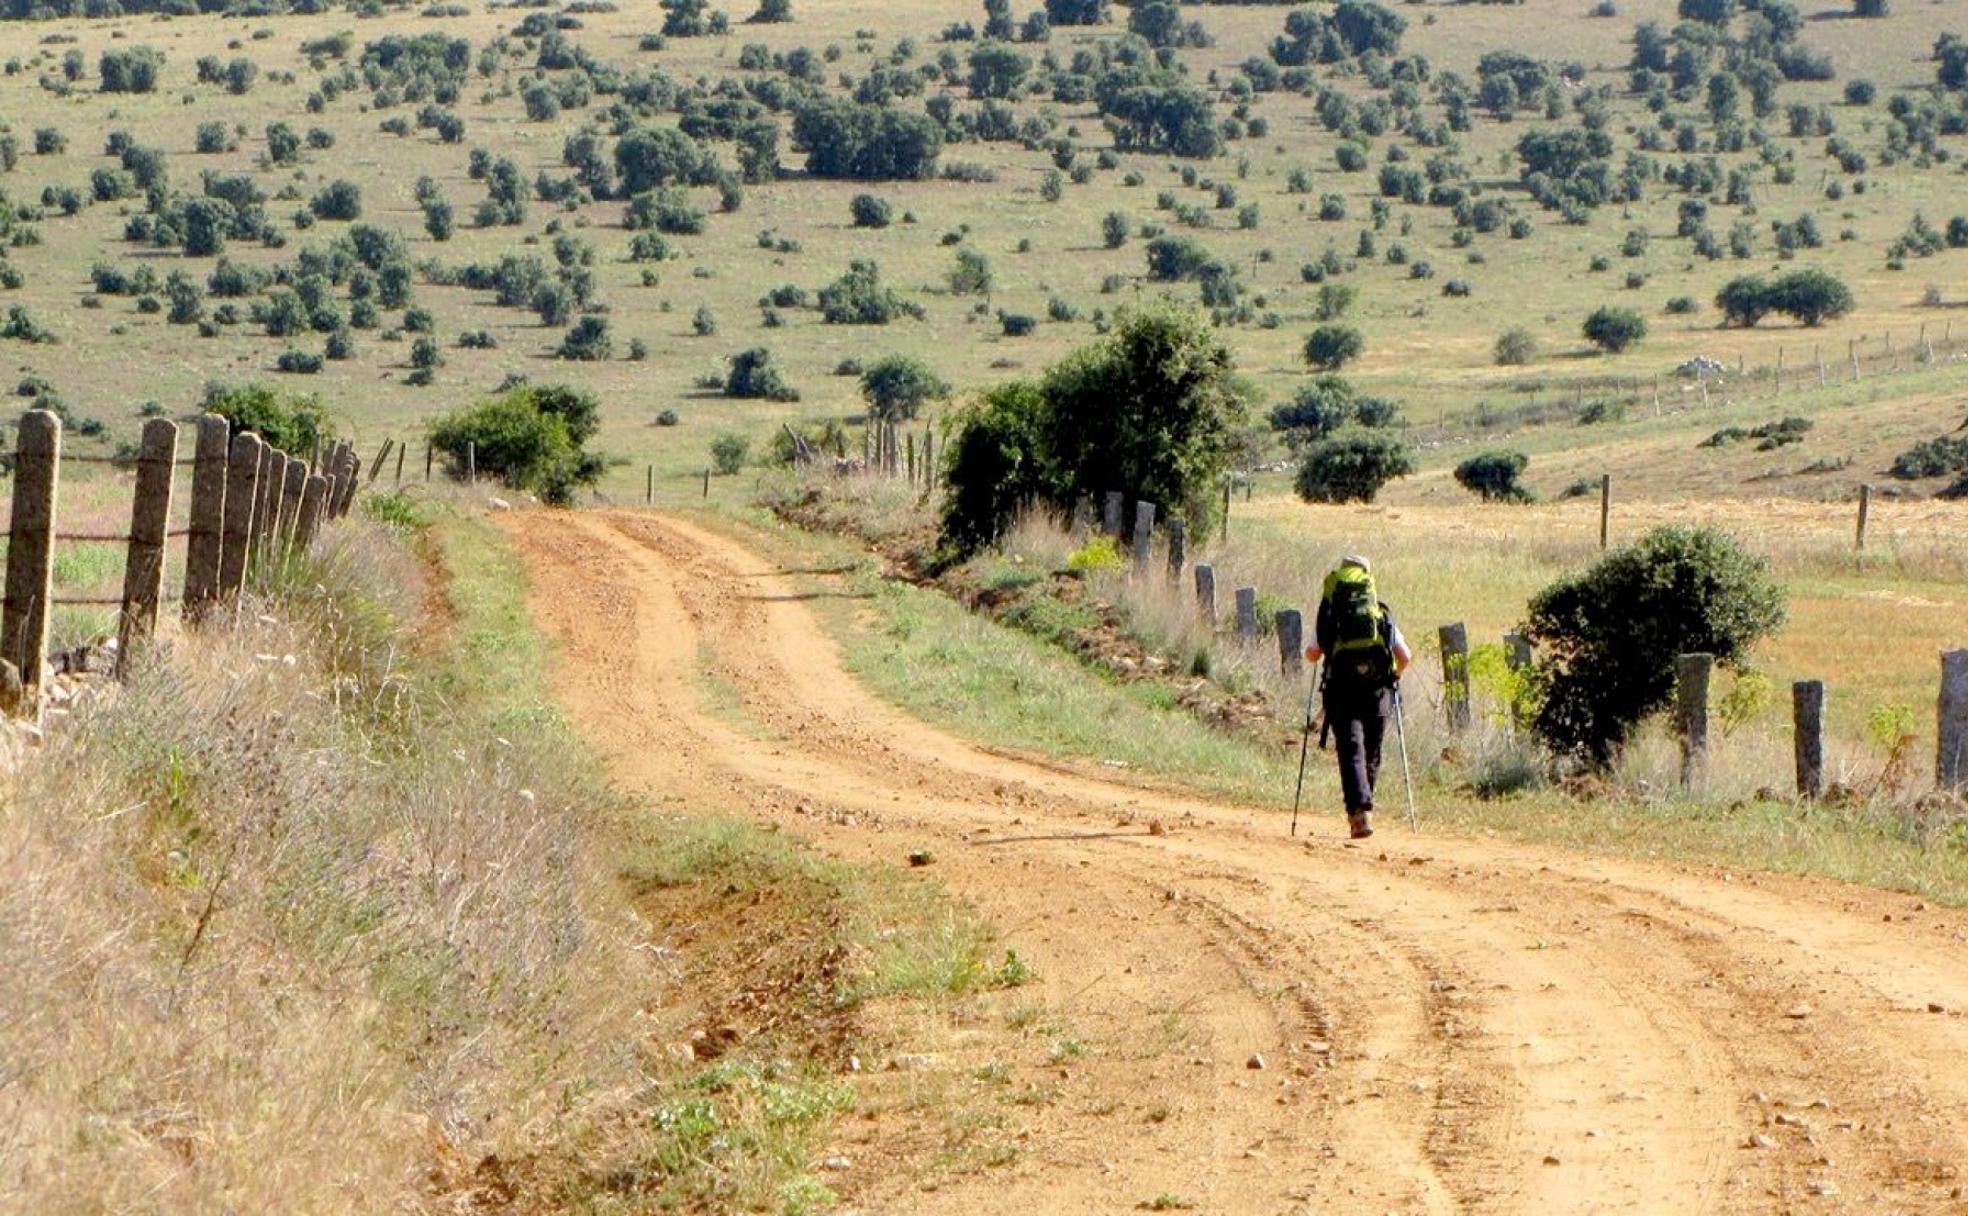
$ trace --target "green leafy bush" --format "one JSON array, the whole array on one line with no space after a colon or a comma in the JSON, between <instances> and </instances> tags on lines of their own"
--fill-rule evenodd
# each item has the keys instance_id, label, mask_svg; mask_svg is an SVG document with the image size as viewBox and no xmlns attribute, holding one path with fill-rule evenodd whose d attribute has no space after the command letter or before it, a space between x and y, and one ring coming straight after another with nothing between
<instances>
[{"instance_id":1,"label":"green leafy bush","mask_svg":"<svg viewBox=\"0 0 1968 1216\"><path fill-rule=\"evenodd\" d=\"M1492 451L1478 454L1462 461L1455 469L1454 475L1458 483L1487 502L1523 503L1533 501L1536 496L1519 481L1530 458L1523 452Z\"/></svg>"},{"instance_id":2,"label":"green leafy bush","mask_svg":"<svg viewBox=\"0 0 1968 1216\"><path fill-rule=\"evenodd\" d=\"M277 449L294 456L311 456L318 446L331 442L336 435L319 398L311 394L292 392L256 383L231 384L214 381L206 386L201 408L226 418L233 434L252 432Z\"/></svg>"},{"instance_id":3,"label":"green leafy bush","mask_svg":"<svg viewBox=\"0 0 1968 1216\"><path fill-rule=\"evenodd\" d=\"M1389 481L1412 474L1416 466L1410 446L1395 437L1371 432L1352 432L1321 441L1306 448L1294 483L1299 496L1307 501L1324 503L1371 502Z\"/></svg>"},{"instance_id":4,"label":"green leafy bush","mask_svg":"<svg viewBox=\"0 0 1968 1216\"><path fill-rule=\"evenodd\" d=\"M429 433L432 446L447 456L454 471L463 471L469 449L478 472L501 478L510 487L537 492L543 501L560 506L570 502L576 487L596 481L604 470L601 457L583 448L599 424L599 405L592 395L565 387L522 385L436 420Z\"/></svg>"},{"instance_id":5,"label":"green leafy bush","mask_svg":"<svg viewBox=\"0 0 1968 1216\"><path fill-rule=\"evenodd\" d=\"M724 476L734 475L742 469L749 451L749 441L745 436L726 432L714 438L711 444L710 451L715 472Z\"/></svg>"},{"instance_id":6,"label":"green leafy bush","mask_svg":"<svg viewBox=\"0 0 1968 1216\"><path fill-rule=\"evenodd\" d=\"M951 386L922 360L903 355L890 355L879 360L864 371L860 382L862 395L878 416L891 419L914 419L928 401L948 399Z\"/></svg>"},{"instance_id":7,"label":"green leafy bush","mask_svg":"<svg viewBox=\"0 0 1968 1216\"><path fill-rule=\"evenodd\" d=\"M1543 590L1531 602L1524 632L1538 649L1536 673L1542 699L1532 727L1556 751L1602 769L1610 766L1642 720L1667 705L1674 688L1674 662L1680 654L1707 653L1726 667L1741 669L1754 643L1779 627L1786 617L1785 593L1763 562L1718 529L1666 527Z\"/></svg>"},{"instance_id":8,"label":"green leafy bush","mask_svg":"<svg viewBox=\"0 0 1968 1216\"><path fill-rule=\"evenodd\" d=\"M1645 337L1648 328L1644 317L1635 309L1616 307L1600 307L1586 319L1582 328L1583 336L1605 352L1616 354L1625 351Z\"/></svg>"}]
</instances>

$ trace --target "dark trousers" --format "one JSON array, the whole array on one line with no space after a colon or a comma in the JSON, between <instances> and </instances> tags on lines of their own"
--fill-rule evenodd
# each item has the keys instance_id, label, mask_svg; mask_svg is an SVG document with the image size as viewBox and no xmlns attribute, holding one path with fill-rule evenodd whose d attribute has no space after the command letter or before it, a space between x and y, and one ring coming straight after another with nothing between
<instances>
[{"instance_id":1,"label":"dark trousers","mask_svg":"<svg viewBox=\"0 0 1968 1216\"><path fill-rule=\"evenodd\" d=\"M1328 721L1334 734L1342 790L1347 813L1352 814L1374 810L1374 791L1381 762L1386 717L1378 705L1343 706L1338 714L1328 707Z\"/></svg>"}]
</instances>

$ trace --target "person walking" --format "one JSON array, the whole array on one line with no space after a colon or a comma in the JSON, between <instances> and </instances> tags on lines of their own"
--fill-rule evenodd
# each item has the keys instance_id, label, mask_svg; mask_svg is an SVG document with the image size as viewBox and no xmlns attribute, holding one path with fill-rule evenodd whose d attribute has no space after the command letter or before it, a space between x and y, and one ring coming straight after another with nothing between
<instances>
[{"instance_id":1,"label":"person walking","mask_svg":"<svg viewBox=\"0 0 1968 1216\"><path fill-rule=\"evenodd\" d=\"M1315 618L1314 643L1305 651L1308 662L1323 662L1321 684L1324 731L1336 736L1339 773L1351 837L1360 840L1373 835L1374 796L1387 720L1395 711L1395 688L1413 658L1389 608L1378 596L1369 560L1348 554L1325 579Z\"/></svg>"}]
</instances>

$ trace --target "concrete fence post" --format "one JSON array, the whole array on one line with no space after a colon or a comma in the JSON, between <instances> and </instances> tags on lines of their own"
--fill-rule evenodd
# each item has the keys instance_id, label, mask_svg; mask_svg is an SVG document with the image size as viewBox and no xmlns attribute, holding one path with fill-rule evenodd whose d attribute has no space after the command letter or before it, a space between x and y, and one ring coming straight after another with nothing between
<instances>
[{"instance_id":1,"label":"concrete fence post","mask_svg":"<svg viewBox=\"0 0 1968 1216\"><path fill-rule=\"evenodd\" d=\"M381 445L369 468L366 481L372 484L376 481L390 453L394 443L392 439L386 438Z\"/></svg>"},{"instance_id":2,"label":"concrete fence post","mask_svg":"<svg viewBox=\"0 0 1968 1216\"><path fill-rule=\"evenodd\" d=\"M1467 731L1471 724L1468 638L1465 624L1458 622L1439 626L1438 635L1442 657L1444 706L1450 731L1457 734Z\"/></svg>"},{"instance_id":3,"label":"concrete fence post","mask_svg":"<svg viewBox=\"0 0 1968 1216\"><path fill-rule=\"evenodd\" d=\"M1675 663L1676 679L1676 717L1681 745L1681 783L1684 789L1693 787L1705 771L1709 745L1709 693L1714 657L1707 654L1678 655Z\"/></svg>"},{"instance_id":4,"label":"concrete fence post","mask_svg":"<svg viewBox=\"0 0 1968 1216\"><path fill-rule=\"evenodd\" d=\"M408 444L398 442L396 446L396 457L394 475L394 485L400 487L403 479L404 456Z\"/></svg>"},{"instance_id":5,"label":"concrete fence post","mask_svg":"<svg viewBox=\"0 0 1968 1216\"><path fill-rule=\"evenodd\" d=\"M1228 536L1232 502L1232 495L1231 482L1226 480L1223 487L1222 534L1226 540Z\"/></svg>"},{"instance_id":6,"label":"concrete fence post","mask_svg":"<svg viewBox=\"0 0 1968 1216\"><path fill-rule=\"evenodd\" d=\"M908 484L912 486L916 484L917 465L916 441L914 432L908 432L905 437L905 451L906 475Z\"/></svg>"},{"instance_id":7,"label":"concrete fence post","mask_svg":"<svg viewBox=\"0 0 1968 1216\"><path fill-rule=\"evenodd\" d=\"M1108 491L1105 497L1105 507L1103 521L1104 533L1118 542L1124 536L1124 494L1118 491Z\"/></svg>"},{"instance_id":8,"label":"concrete fence post","mask_svg":"<svg viewBox=\"0 0 1968 1216\"><path fill-rule=\"evenodd\" d=\"M1303 619L1302 612L1297 609L1282 609L1277 614L1276 621L1281 663L1281 674L1288 679L1296 680L1303 674L1305 658Z\"/></svg>"},{"instance_id":9,"label":"concrete fence post","mask_svg":"<svg viewBox=\"0 0 1968 1216\"><path fill-rule=\"evenodd\" d=\"M263 443L259 436L247 431L232 438L228 463L227 492L224 514L219 592L222 599L229 600L238 596L245 584L253 519L258 497L260 468Z\"/></svg>"},{"instance_id":10,"label":"concrete fence post","mask_svg":"<svg viewBox=\"0 0 1968 1216\"><path fill-rule=\"evenodd\" d=\"M183 606L184 617L195 622L219 596L230 426L226 418L208 412L197 420Z\"/></svg>"},{"instance_id":11,"label":"concrete fence post","mask_svg":"<svg viewBox=\"0 0 1968 1216\"><path fill-rule=\"evenodd\" d=\"M1168 572L1171 582L1179 582L1186 563L1186 525L1182 516L1173 516L1167 520L1168 552Z\"/></svg>"},{"instance_id":12,"label":"concrete fence post","mask_svg":"<svg viewBox=\"0 0 1968 1216\"><path fill-rule=\"evenodd\" d=\"M255 560L264 553L270 540L271 524L277 512L278 497L284 481L284 454L263 440L261 446L253 514L249 539L249 555Z\"/></svg>"},{"instance_id":13,"label":"concrete fence post","mask_svg":"<svg viewBox=\"0 0 1968 1216\"><path fill-rule=\"evenodd\" d=\"M1076 540L1084 538L1091 525L1093 514L1093 504L1090 496L1082 494L1077 498L1073 507L1070 522L1070 530Z\"/></svg>"},{"instance_id":14,"label":"concrete fence post","mask_svg":"<svg viewBox=\"0 0 1968 1216\"><path fill-rule=\"evenodd\" d=\"M1824 786L1824 726L1825 686L1821 680L1802 680L1793 683L1794 752L1796 789L1799 796L1806 799L1817 799L1822 795Z\"/></svg>"},{"instance_id":15,"label":"concrete fence post","mask_svg":"<svg viewBox=\"0 0 1968 1216\"><path fill-rule=\"evenodd\" d=\"M1198 615L1205 625L1214 630L1218 622L1215 579L1213 565L1198 562L1194 570L1196 605Z\"/></svg>"},{"instance_id":16,"label":"concrete fence post","mask_svg":"<svg viewBox=\"0 0 1968 1216\"><path fill-rule=\"evenodd\" d=\"M341 517L346 511L348 502L352 500L355 488L356 468L356 458L352 446L344 444L336 446L328 470L332 483L331 495L324 505L323 519L333 519Z\"/></svg>"},{"instance_id":17,"label":"concrete fence post","mask_svg":"<svg viewBox=\"0 0 1968 1216\"><path fill-rule=\"evenodd\" d=\"M145 423L141 434L119 627L117 670L119 677L128 672L134 649L154 634L162 590L165 544L171 505L178 435L178 425L165 419L152 419Z\"/></svg>"},{"instance_id":18,"label":"concrete fence post","mask_svg":"<svg viewBox=\"0 0 1968 1216\"><path fill-rule=\"evenodd\" d=\"M468 486L476 486L476 462L475 441L468 441L466 451L466 478Z\"/></svg>"},{"instance_id":19,"label":"concrete fence post","mask_svg":"<svg viewBox=\"0 0 1968 1216\"><path fill-rule=\"evenodd\" d=\"M1155 503L1141 501L1136 503L1133 542L1133 560L1134 572L1138 575L1145 574L1149 567L1157 508Z\"/></svg>"},{"instance_id":20,"label":"concrete fence post","mask_svg":"<svg viewBox=\"0 0 1968 1216\"><path fill-rule=\"evenodd\" d=\"M294 532L293 547L296 554L305 554L313 545L334 483L325 475L317 473L306 478Z\"/></svg>"},{"instance_id":21,"label":"concrete fence post","mask_svg":"<svg viewBox=\"0 0 1968 1216\"><path fill-rule=\"evenodd\" d=\"M13 665L22 686L38 694L43 678L51 612L53 565L53 536L57 504L62 425L58 416L47 410L30 410L19 417L4 598L0 613L0 658Z\"/></svg>"},{"instance_id":22,"label":"concrete fence post","mask_svg":"<svg viewBox=\"0 0 1968 1216\"><path fill-rule=\"evenodd\" d=\"M424 480L427 484L432 480L434 461L434 445L427 441L426 448L426 454Z\"/></svg>"},{"instance_id":23,"label":"concrete fence post","mask_svg":"<svg viewBox=\"0 0 1968 1216\"><path fill-rule=\"evenodd\" d=\"M308 473L306 463L297 458L289 458L284 468L274 544L283 553L291 550Z\"/></svg>"},{"instance_id":24,"label":"concrete fence post","mask_svg":"<svg viewBox=\"0 0 1968 1216\"><path fill-rule=\"evenodd\" d=\"M1941 789L1952 792L1968 789L1968 649L1959 649L1942 653L1942 674L1938 710L1937 780Z\"/></svg>"},{"instance_id":25,"label":"concrete fence post","mask_svg":"<svg viewBox=\"0 0 1968 1216\"><path fill-rule=\"evenodd\" d=\"M1862 484L1860 488L1855 537L1855 549L1862 553L1866 546L1873 490L1871 484Z\"/></svg>"},{"instance_id":26,"label":"concrete fence post","mask_svg":"<svg viewBox=\"0 0 1968 1216\"><path fill-rule=\"evenodd\" d=\"M1235 590L1236 628L1239 640L1246 643L1254 642L1258 634L1257 605L1257 590L1253 587L1240 587Z\"/></svg>"}]
</instances>

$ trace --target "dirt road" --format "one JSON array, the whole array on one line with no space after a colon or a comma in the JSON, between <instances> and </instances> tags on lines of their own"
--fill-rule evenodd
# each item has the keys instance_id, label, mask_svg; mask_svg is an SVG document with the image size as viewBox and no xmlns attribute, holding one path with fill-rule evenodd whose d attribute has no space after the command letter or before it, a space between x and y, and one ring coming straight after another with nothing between
<instances>
[{"instance_id":1,"label":"dirt road","mask_svg":"<svg viewBox=\"0 0 1968 1216\"><path fill-rule=\"evenodd\" d=\"M1498 842L1385 832L1364 848L1342 844L1328 815L1309 841L1286 839L1281 815L1123 785L1093 772L996 754L914 721L858 685L787 575L739 545L678 518L629 513L518 513L506 518L530 565L535 620L558 644L555 693L625 786L746 808L799 829L832 853L897 862L913 846L933 847L939 876L1005 930L1042 977L1037 998L1085 1033L1087 1054L1059 1068L1005 1163L945 1178L933 1193L872 1168L847 1171L844 1186L857 1211L1112 1213L1174 1195L1207 1212L1968 1212L1968 918L1897 895L1826 884L1625 862ZM703 671L739 705L706 707Z\"/></svg>"}]
</instances>

